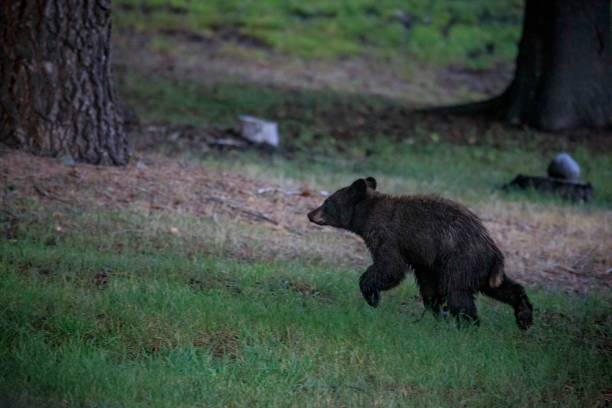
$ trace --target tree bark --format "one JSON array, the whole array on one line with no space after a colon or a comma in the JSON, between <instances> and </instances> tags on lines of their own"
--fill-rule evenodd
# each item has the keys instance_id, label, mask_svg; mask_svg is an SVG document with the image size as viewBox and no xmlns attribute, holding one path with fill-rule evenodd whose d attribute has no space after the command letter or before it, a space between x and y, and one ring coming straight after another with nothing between
<instances>
[{"instance_id":1,"label":"tree bark","mask_svg":"<svg viewBox=\"0 0 612 408\"><path fill-rule=\"evenodd\" d=\"M111 20L110 0L13 0L0 3L0 142L40 155L57 157L70 155L74 160L88 163L122 165L129 161L130 149L120 114L115 104L116 99L111 78L110 46Z\"/></svg>"},{"instance_id":2,"label":"tree bark","mask_svg":"<svg viewBox=\"0 0 612 408\"><path fill-rule=\"evenodd\" d=\"M514 79L504 92L491 100L450 107L434 108L430 112L469 114L488 114L518 124L527 124L543 130L559 131L580 128L612 128L612 47L610 27L610 0L526 0L522 37L519 46Z\"/></svg>"}]
</instances>

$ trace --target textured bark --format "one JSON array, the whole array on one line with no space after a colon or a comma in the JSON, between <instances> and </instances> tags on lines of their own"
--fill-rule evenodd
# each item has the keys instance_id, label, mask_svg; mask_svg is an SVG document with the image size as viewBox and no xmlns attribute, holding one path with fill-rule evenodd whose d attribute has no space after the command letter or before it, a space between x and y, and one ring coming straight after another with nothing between
<instances>
[{"instance_id":1,"label":"textured bark","mask_svg":"<svg viewBox=\"0 0 612 408\"><path fill-rule=\"evenodd\" d=\"M57 157L69 155L75 160L89 163L122 165L128 162L130 150L119 112L115 105L116 98L111 79L110 46L111 22L111 0L22 0L0 2L0 142L40 155Z\"/></svg>"},{"instance_id":2,"label":"textured bark","mask_svg":"<svg viewBox=\"0 0 612 408\"><path fill-rule=\"evenodd\" d=\"M610 0L526 0L525 15L514 79L504 92L491 100L452 107L437 108L428 110L432 112L468 114L488 114L518 124L526 124L545 130L566 130L580 128L612 128L612 46L610 28Z\"/></svg>"},{"instance_id":3,"label":"textured bark","mask_svg":"<svg viewBox=\"0 0 612 408\"><path fill-rule=\"evenodd\" d=\"M527 123L539 128L551 130L560 130L587 127L604 128L612 125L612 46L610 35L610 0L556 0L549 2L538 0L527 0L524 27L514 80L508 90L507 118L514 122Z\"/></svg>"}]
</instances>

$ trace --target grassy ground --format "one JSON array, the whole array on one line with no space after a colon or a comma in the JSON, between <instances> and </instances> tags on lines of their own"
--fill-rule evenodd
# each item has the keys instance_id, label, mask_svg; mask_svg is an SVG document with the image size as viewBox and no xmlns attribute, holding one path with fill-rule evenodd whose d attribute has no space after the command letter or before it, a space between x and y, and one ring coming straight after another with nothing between
<instances>
[{"instance_id":1,"label":"grassy ground","mask_svg":"<svg viewBox=\"0 0 612 408\"><path fill-rule=\"evenodd\" d=\"M76 166L0 151L0 233L0 405L19 406L506 406L605 406L611 401L612 325L609 282L612 192L612 156L608 145L586 140L584 135L551 135L484 122L412 114L402 100L329 90L287 87L232 76L212 77L205 60L183 67L193 41L248 50L245 62L257 54L339 61L345 56L385 60L396 53L430 66L490 67L513 58L522 2L447 1L255 2L119 0L113 3L113 17L120 28L151 35L157 66L135 48L122 50L138 57L121 59L119 92L144 125L134 130L137 147L134 163L123 170ZM510 307L480 297L478 304L482 326L457 329L452 322L423 317L418 291L411 279L384 295L379 309L368 308L357 289L357 278L369 262L365 248L354 237L307 224L304 213L322 200L319 190L332 190L366 175L375 175L384 191L402 193L433 192L462 201L476 210L506 253L508 272L525 284L536 308L534 327L526 333L518 332ZM552 153L568 149L582 165L584 178L596 187L595 203L577 206L530 193L505 195L497 188L518 173L543 174ZM283 145L278 153L212 151L196 135L231 127L240 113L278 120ZM403 10L417 22L407 32L398 21ZM163 130L156 137L148 126L153 123ZM181 35L191 37L184 49L180 47Z\"/></svg>"},{"instance_id":2,"label":"grassy ground","mask_svg":"<svg viewBox=\"0 0 612 408\"><path fill-rule=\"evenodd\" d=\"M143 32L178 31L195 33L205 39L221 38L254 47L274 50L282 54L314 59L325 59L354 56L365 56L385 59L401 54L407 59L436 64L461 64L476 68L488 67L498 62L508 62L514 57L519 36L523 2L519 0L507 1L480 1L458 0L451 1L401 0L373 1L369 0L319 1L308 2L268 0L255 2L245 1L212 1L200 2L185 0L162 1L156 0L120 0L115 3L114 18L119 27L134 27Z\"/></svg>"},{"instance_id":3,"label":"grassy ground","mask_svg":"<svg viewBox=\"0 0 612 408\"><path fill-rule=\"evenodd\" d=\"M401 101L368 95L347 94L330 91L297 90L245 82L208 84L195 81L171 79L165 76L131 73L123 81L121 90L126 100L144 121L226 129L233 127L238 116L245 113L278 121L281 137L281 154L262 161L260 155L252 152L225 155L214 152L200 153L201 149L185 149L180 138L176 142L177 149L193 159L223 168L239 171L249 168L250 174L266 179L284 178L301 180L315 187L330 190L356 176L369 174L386 179L386 190L392 192L435 193L466 201L475 206L488 197L500 198L499 187L518 174L545 175L548 162L559 151L569 151L582 166L582 177L593 184L596 190L594 207L612 207L612 157L609 147L577 143L565 136L543 134L527 129L506 127L498 124L414 114ZM564 205L561 201L528 193L529 199ZM165 138L157 147L163 149L173 145Z\"/></svg>"},{"instance_id":4,"label":"grassy ground","mask_svg":"<svg viewBox=\"0 0 612 408\"><path fill-rule=\"evenodd\" d=\"M319 262L254 260L242 262L224 257L222 252L201 251L206 242L184 240L166 232L171 223L101 210L95 215L63 215L61 232L57 230L58 217L33 207L16 240L0 242L0 360L0 393L23 405L80 406L432 406L536 406L544 403L575 407L602 404L610 383L611 301L609 295L580 298L531 290L536 310L536 326L526 334L517 331L510 308L482 298L479 302L482 327L458 330L452 323L436 322L430 315L415 323L422 309L412 281L385 295L380 309L370 309L362 300L356 288L357 271ZM203 234L195 223L190 233Z\"/></svg>"}]
</instances>

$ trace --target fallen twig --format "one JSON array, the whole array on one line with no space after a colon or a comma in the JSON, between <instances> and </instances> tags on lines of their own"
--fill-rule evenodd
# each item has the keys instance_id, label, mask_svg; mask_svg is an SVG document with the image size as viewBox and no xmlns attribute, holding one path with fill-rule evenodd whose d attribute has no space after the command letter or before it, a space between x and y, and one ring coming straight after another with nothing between
<instances>
[{"instance_id":1,"label":"fallen twig","mask_svg":"<svg viewBox=\"0 0 612 408\"><path fill-rule=\"evenodd\" d=\"M302 235L301 232L280 224L276 221L256 211L250 210L236 204L228 202L219 198L215 197L208 197L207 200L208 201L216 202L229 208L235 211L237 211L249 217L259 220L267 222L273 225L282 227L288 231L298 235Z\"/></svg>"},{"instance_id":2,"label":"fallen twig","mask_svg":"<svg viewBox=\"0 0 612 408\"><path fill-rule=\"evenodd\" d=\"M46 190L39 186L35 184L34 183L33 188L40 196L50 199L56 200L61 202L65 204L71 205L72 203L69 201L58 197L50 193Z\"/></svg>"}]
</instances>

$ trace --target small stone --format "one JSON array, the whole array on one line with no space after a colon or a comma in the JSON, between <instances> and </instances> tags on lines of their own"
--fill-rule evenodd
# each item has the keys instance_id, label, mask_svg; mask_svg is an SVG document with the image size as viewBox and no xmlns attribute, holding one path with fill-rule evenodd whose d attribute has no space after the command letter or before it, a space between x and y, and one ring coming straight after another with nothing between
<instances>
[{"instance_id":1,"label":"small stone","mask_svg":"<svg viewBox=\"0 0 612 408\"><path fill-rule=\"evenodd\" d=\"M240 135L245 139L255 144L265 144L276 148L279 144L279 140L278 127L277 123L268 121L250 116L240 116L238 128Z\"/></svg>"},{"instance_id":2,"label":"small stone","mask_svg":"<svg viewBox=\"0 0 612 408\"><path fill-rule=\"evenodd\" d=\"M548 175L553 178L556 178L571 181L577 181L580 177L580 167L576 161L567 153L563 152L564 153L557 154L551 162L548 167Z\"/></svg>"}]
</instances>

